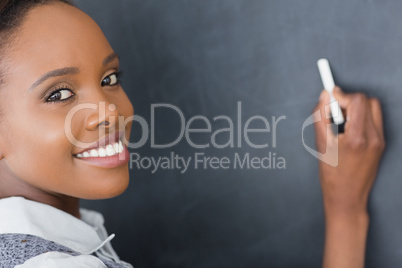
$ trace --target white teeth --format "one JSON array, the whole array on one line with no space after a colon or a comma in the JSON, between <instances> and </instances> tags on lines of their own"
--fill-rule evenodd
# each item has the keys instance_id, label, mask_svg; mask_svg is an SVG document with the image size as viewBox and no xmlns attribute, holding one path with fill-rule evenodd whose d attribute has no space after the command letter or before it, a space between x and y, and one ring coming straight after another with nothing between
<instances>
[{"instance_id":1,"label":"white teeth","mask_svg":"<svg viewBox=\"0 0 402 268\"><path fill-rule=\"evenodd\" d=\"M98 155L99 155L97 150L96 149L92 149L90 152L90 156L93 157L98 157Z\"/></svg>"},{"instance_id":2,"label":"white teeth","mask_svg":"<svg viewBox=\"0 0 402 268\"><path fill-rule=\"evenodd\" d=\"M124 149L123 146L122 142L119 140L119 151L120 153L123 152Z\"/></svg>"},{"instance_id":3,"label":"white teeth","mask_svg":"<svg viewBox=\"0 0 402 268\"><path fill-rule=\"evenodd\" d=\"M106 156L106 152L105 148L100 148L98 149L99 157L105 157Z\"/></svg>"},{"instance_id":4,"label":"white teeth","mask_svg":"<svg viewBox=\"0 0 402 268\"><path fill-rule=\"evenodd\" d=\"M112 156L116 154L115 150L113 145L109 144L108 146L107 144L106 151L107 156Z\"/></svg>"},{"instance_id":5,"label":"white teeth","mask_svg":"<svg viewBox=\"0 0 402 268\"><path fill-rule=\"evenodd\" d=\"M96 149L92 149L76 155L77 158L99 157L113 156L118 154L122 152L124 149L123 145L121 141L110 144L105 147L107 148L101 147Z\"/></svg>"}]
</instances>

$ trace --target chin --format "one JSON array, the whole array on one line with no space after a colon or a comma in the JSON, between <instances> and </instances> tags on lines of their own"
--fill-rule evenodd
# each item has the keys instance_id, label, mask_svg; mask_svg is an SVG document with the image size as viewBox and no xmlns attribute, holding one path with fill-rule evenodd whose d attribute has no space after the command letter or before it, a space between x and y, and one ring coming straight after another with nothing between
<instances>
[{"instance_id":1,"label":"chin","mask_svg":"<svg viewBox=\"0 0 402 268\"><path fill-rule=\"evenodd\" d=\"M126 190L129 184L129 178L128 173L126 176L122 176L122 178L117 181L115 179L111 181L109 181L109 183L98 184L96 188L95 189L91 189L90 193L85 195L85 197L80 197L84 199L89 199L93 200L98 199L107 199L119 196L120 195Z\"/></svg>"}]
</instances>

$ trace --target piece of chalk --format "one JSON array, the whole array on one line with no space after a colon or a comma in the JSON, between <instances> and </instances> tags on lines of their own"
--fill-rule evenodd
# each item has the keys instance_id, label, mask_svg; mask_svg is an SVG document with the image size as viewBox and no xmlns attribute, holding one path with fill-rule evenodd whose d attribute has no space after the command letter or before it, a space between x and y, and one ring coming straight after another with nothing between
<instances>
[{"instance_id":1,"label":"piece of chalk","mask_svg":"<svg viewBox=\"0 0 402 268\"><path fill-rule=\"evenodd\" d=\"M337 102L333 96L333 90L335 86L335 85L330 67L328 60L324 58L317 60L317 64L323 85L325 90L329 93L330 97L330 108L332 117L335 124L339 125L344 123L344 118L340 107L338 102Z\"/></svg>"}]
</instances>

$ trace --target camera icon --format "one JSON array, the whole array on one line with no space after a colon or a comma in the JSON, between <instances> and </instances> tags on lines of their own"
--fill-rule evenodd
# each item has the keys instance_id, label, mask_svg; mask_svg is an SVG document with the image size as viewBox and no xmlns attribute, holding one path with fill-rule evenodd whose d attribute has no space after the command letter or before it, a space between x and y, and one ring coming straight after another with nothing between
<instances>
[{"instance_id":1,"label":"camera icon","mask_svg":"<svg viewBox=\"0 0 402 268\"><path fill-rule=\"evenodd\" d=\"M331 111L330 107L332 102L324 107L325 115L325 120L322 115L322 110L318 109L305 120L302 127L302 140L304 148L312 155L319 160L333 167L338 166L339 157L338 156L338 134L343 132L344 125L338 125L334 123L334 118L342 116L341 114L333 114L331 119ZM317 123L323 120L329 123L326 124L326 133L325 142L316 143L318 151L310 147L305 143L304 136L304 129L310 125ZM336 100L333 102L337 102ZM341 113L341 111L338 112Z\"/></svg>"}]
</instances>

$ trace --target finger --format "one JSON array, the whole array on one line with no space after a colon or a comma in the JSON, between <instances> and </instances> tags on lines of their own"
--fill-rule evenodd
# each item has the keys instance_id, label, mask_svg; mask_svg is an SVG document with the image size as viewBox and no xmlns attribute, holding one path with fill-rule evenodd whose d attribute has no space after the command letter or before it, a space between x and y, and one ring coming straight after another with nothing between
<instances>
[{"instance_id":1,"label":"finger","mask_svg":"<svg viewBox=\"0 0 402 268\"><path fill-rule=\"evenodd\" d=\"M329 104L330 100L328 92L327 93L324 89L320 95L319 101L313 112L314 112L314 126L315 128L317 144L320 148L322 144L327 144L327 139L332 139L333 135L332 131L328 131L328 127L331 125L330 116Z\"/></svg>"},{"instance_id":2,"label":"finger","mask_svg":"<svg viewBox=\"0 0 402 268\"><path fill-rule=\"evenodd\" d=\"M336 86L335 86L333 91L333 95L335 100L338 101L340 108L341 106L342 113L345 119L345 121L348 121L348 119L346 115L347 106L350 104L351 100L351 94L348 94L342 91L340 87Z\"/></svg>"},{"instance_id":3,"label":"finger","mask_svg":"<svg viewBox=\"0 0 402 268\"><path fill-rule=\"evenodd\" d=\"M345 101L346 99L348 103L346 107L346 116L348 120L345 126L345 135L347 135L352 139L358 139L361 137L365 136L366 127L367 123L367 116L371 116L370 108L368 104L368 99L364 94L360 93L356 93L354 94L346 94L342 97Z\"/></svg>"},{"instance_id":4,"label":"finger","mask_svg":"<svg viewBox=\"0 0 402 268\"><path fill-rule=\"evenodd\" d=\"M344 93L339 86L335 86L333 90L333 94L334 98L338 101L341 108L346 109L346 108L349 104L351 100L350 96L351 94Z\"/></svg>"},{"instance_id":5,"label":"finger","mask_svg":"<svg viewBox=\"0 0 402 268\"><path fill-rule=\"evenodd\" d=\"M369 98L368 100L370 113L367 117L367 124L366 128L367 138L367 142L366 146L368 146L375 151L375 154L370 154L374 157L378 157L381 154L385 147L385 143L383 129L382 115L381 108L380 104L378 100L374 98Z\"/></svg>"},{"instance_id":6,"label":"finger","mask_svg":"<svg viewBox=\"0 0 402 268\"><path fill-rule=\"evenodd\" d=\"M371 98L370 101L371 112L373 121L376 129L381 138L385 137L384 136L383 123L383 118L382 114L381 105L378 99L374 98Z\"/></svg>"}]
</instances>

